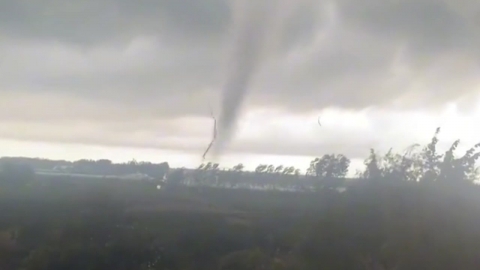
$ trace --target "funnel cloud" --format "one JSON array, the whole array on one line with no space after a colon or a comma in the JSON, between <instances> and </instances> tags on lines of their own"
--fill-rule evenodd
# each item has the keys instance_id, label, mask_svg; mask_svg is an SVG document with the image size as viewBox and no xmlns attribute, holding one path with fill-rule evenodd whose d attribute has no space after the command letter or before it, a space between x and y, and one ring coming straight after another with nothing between
<instances>
[{"instance_id":1,"label":"funnel cloud","mask_svg":"<svg viewBox=\"0 0 480 270\"><path fill-rule=\"evenodd\" d=\"M218 129L219 133L218 141L214 147L213 152L214 157L221 155L227 145L231 140L234 134L238 117L249 87L257 71L261 68L263 63L267 60L271 53L275 51L279 42L282 37L284 22L298 4L294 5L293 1L285 0L270 0L266 1L232 1L233 17L233 21L231 31L231 50L228 59L226 76L222 91L221 110Z\"/></svg>"},{"instance_id":2,"label":"funnel cloud","mask_svg":"<svg viewBox=\"0 0 480 270\"><path fill-rule=\"evenodd\" d=\"M207 108L214 101L219 133L207 157L211 159L214 148L223 163L239 152L272 155L319 155L325 153L342 153L350 157L364 158L366 149L379 147L404 149L409 144L430 138L431 132L439 125L455 139L460 133L465 144L476 143L480 137L473 123L479 119L480 73L480 0L410 0L396 1L374 0L172 0L166 1L84 0L76 2L45 0L41 1L0 1L0 138L26 141L178 150L200 158L212 138L212 120ZM322 129L316 122L321 115Z\"/></svg>"}]
</instances>

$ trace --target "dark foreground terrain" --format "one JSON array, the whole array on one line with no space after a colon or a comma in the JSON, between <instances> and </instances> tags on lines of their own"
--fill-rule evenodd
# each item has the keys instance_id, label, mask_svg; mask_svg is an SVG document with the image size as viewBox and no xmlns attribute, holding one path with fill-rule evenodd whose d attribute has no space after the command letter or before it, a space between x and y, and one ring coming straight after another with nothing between
<instances>
[{"instance_id":1,"label":"dark foreground terrain","mask_svg":"<svg viewBox=\"0 0 480 270\"><path fill-rule=\"evenodd\" d=\"M33 180L18 186L5 186L0 191L0 269L68 269L75 270L102 269L160 269L164 270L213 269L404 269L480 269L480 189L472 184L457 184L453 186L439 183L383 182L365 180L352 185L343 193L328 189L305 193L224 189L174 186L157 190L152 183L141 183L111 179L96 179L50 178L36 176Z\"/></svg>"}]
</instances>

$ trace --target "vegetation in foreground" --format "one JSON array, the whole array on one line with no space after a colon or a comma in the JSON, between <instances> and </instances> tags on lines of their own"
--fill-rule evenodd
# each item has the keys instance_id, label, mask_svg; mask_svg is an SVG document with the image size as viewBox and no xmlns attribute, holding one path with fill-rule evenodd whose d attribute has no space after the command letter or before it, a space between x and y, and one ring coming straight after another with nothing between
<instances>
[{"instance_id":1,"label":"vegetation in foreground","mask_svg":"<svg viewBox=\"0 0 480 270\"><path fill-rule=\"evenodd\" d=\"M324 173L339 167L329 163L313 162L311 176L316 182L315 190L311 192L258 191L246 189L227 189L202 185L207 177L220 176L213 170L198 171L199 186L191 187L183 185L185 175L181 170L166 174L166 185L160 190L156 189L157 183L124 181L117 179L99 179L38 175L24 167L11 165L4 167L0 179L0 269L158 269L167 270L220 269L224 270L277 269L409 269L480 269L480 188L473 183L476 177L475 162L478 158L477 145L458 158L453 155L457 142L444 155L437 154L435 146L438 141L435 137L420 153L411 155L396 155L389 153L384 157L377 157L373 151L358 179L345 185L340 176ZM342 183L347 188L343 193L333 189L331 183ZM231 177L234 184L242 178ZM256 182L254 173L249 182Z\"/></svg>"}]
</instances>

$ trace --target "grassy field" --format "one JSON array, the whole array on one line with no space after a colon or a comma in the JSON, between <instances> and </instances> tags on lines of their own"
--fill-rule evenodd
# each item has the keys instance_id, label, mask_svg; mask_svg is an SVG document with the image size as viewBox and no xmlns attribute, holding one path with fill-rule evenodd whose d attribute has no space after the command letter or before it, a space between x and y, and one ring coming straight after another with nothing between
<instances>
[{"instance_id":1,"label":"grassy field","mask_svg":"<svg viewBox=\"0 0 480 270\"><path fill-rule=\"evenodd\" d=\"M155 183L122 180L110 178L100 179L71 176L37 175L17 186L2 186L0 193L0 269L179 269L232 269L405 269L480 269L480 198L477 185L451 187L436 185L421 185L416 183L374 184L367 182L351 186L343 193L328 189L315 192L289 192L203 187L165 186L158 191Z\"/></svg>"}]
</instances>

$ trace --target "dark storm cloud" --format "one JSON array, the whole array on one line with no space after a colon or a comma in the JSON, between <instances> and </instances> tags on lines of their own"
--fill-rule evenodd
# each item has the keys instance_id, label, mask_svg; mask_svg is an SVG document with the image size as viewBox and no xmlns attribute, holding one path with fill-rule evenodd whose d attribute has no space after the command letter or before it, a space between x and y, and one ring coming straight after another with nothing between
<instances>
[{"instance_id":1,"label":"dark storm cloud","mask_svg":"<svg viewBox=\"0 0 480 270\"><path fill-rule=\"evenodd\" d=\"M353 2L346 1L343 9L346 20L357 25L374 34L394 39L400 39L404 38L410 40L413 48L420 50L424 53L428 51L433 52L451 49L453 47L464 47L471 39L473 29L471 23L454 10L446 1L429 0L417 1L410 0L398 1L383 1L362 0Z\"/></svg>"},{"instance_id":2,"label":"dark storm cloud","mask_svg":"<svg viewBox=\"0 0 480 270\"><path fill-rule=\"evenodd\" d=\"M226 50L233 13L231 1L213 0L196 1L178 0L149 1L145 0L134 1L110 0L69 2L52 0L38 1L19 0L0 2L0 30L5 42L56 42L77 51L81 55L99 47L117 49L135 38L144 36L156 38L163 48L151 51L151 63L116 72L101 72L86 74L74 73L59 77L44 76L33 83L46 86L50 90L72 89L76 92L89 92L93 96L103 92L109 94L123 92L117 96L141 101L155 99L174 93L179 97L208 88L213 92L219 92L223 82L222 71L225 67ZM467 11L447 1L422 0L418 1L338 0L332 2L336 7L335 18L336 24L323 42L316 46L320 49L293 70L288 63L281 60L282 53L277 54L280 62L265 64L263 73L269 73L249 88L256 89L249 92L253 102L262 101L264 95L273 95L274 105L307 109L313 107L335 105L358 108L381 103L398 98L405 91L400 87L382 87L381 82L392 76L388 70L398 46L405 45L410 67L416 73L435 63L437 58L454 54L460 54L479 59L478 28L480 24L475 13L479 5L474 1L463 1L461 5L471 4ZM283 53L297 49L302 53L302 46L314 39L314 34L326 27L324 8L313 1L305 0L285 24L279 47ZM292 93L304 92L304 99L292 101ZM442 81L467 80L442 76ZM163 59L166 54L175 59L165 64ZM325 102L313 103L314 98L322 98ZM457 89L458 95L469 90ZM68 61L68 56L57 61Z\"/></svg>"},{"instance_id":3,"label":"dark storm cloud","mask_svg":"<svg viewBox=\"0 0 480 270\"><path fill-rule=\"evenodd\" d=\"M226 78L235 11L232 0L97 0L71 1L49 0L9 0L0 2L0 96L4 102L24 102L24 106L14 106L2 111L1 121L48 121L51 126L57 121L123 122L126 129L134 129L136 122L155 123L171 117L208 115L210 104L219 113L218 105ZM273 35L257 60L259 68L252 71L250 83L246 85L246 106L279 107L300 113L335 106L352 109L359 109L372 106L433 107L466 95L474 97L480 81L480 2L473 0L408 0L402 1L370 0L335 0L328 3L310 0L301 0L291 4L292 14L276 28L268 28L267 34ZM63 107L45 114L45 110L52 108L51 99L57 104L68 104L77 114L69 115ZM89 130L91 138L103 136L98 130ZM162 127L152 124L151 129Z\"/></svg>"},{"instance_id":4,"label":"dark storm cloud","mask_svg":"<svg viewBox=\"0 0 480 270\"><path fill-rule=\"evenodd\" d=\"M180 38L191 38L206 40L222 35L229 20L229 7L228 2L220 0L189 1L185 0L139 0L134 2L125 0L102 0L98 1L90 0L71 2L56 0L33 1L29 0L20 0L18 1L2 1L0 5L1 23L0 28L5 34L22 38L35 39L54 39L84 45L94 46L99 43L117 41L124 41L139 35L156 35L160 34Z\"/></svg>"}]
</instances>

